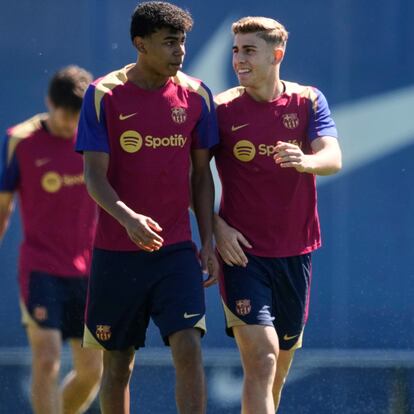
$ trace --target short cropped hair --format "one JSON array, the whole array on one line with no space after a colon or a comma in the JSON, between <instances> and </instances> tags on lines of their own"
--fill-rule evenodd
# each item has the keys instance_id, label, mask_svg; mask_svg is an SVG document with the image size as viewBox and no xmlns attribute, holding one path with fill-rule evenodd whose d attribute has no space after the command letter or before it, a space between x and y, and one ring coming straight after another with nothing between
<instances>
[{"instance_id":1,"label":"short cropped hair","mask_svg":"<svg viewBox=\"0 0 414 414\"><path fill-rule=\"evenodd\" d=\"M189 32L192 28L193 24L193 20L189 12L184 10L177 6L167 2L157 1L142 2L136 7L131 17L130 34L132 42L136 36L145 37L150 35L162 28L169 28L175 31Z\"/></svg>"},{"instance_id":2,"label":"short cropped hair","mask_svg":"<svg viewBox=\"0 0 414 414\"><path fill-rule=\"evenodd\" d=\"M240 19L232 24L232 30L234 35L239 33L243 34L250 33L257 33L258 36L267 42L277 46L285 47L288 39L288 33L284 26L279 22L273 19L264 17L256 17L249 16Z\"/></svg>"},{"instance_id":3,"label":"short cropped hair","mask_svg":"<svg viewBox=\"0 0 414 414\"><path fill-rule=\"evenodd\" d=\"M89 84L92 82L93 78L90 72L76 65L70 65L59 70L51 79L49 83L48 96L52 104L56 107L65 109L74 112L79 112L81 108L84 95Z\"/></svg>"}]
</instances>

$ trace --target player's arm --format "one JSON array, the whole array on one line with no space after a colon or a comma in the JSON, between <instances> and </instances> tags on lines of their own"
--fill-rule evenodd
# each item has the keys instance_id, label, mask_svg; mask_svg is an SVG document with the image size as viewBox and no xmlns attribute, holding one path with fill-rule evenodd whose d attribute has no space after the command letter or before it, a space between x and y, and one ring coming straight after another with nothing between
<instances>
[{"instance_id":1,"label":"player's arm","mask_svg":"<svg viewBox=\"0 0 414 414\"><path fill-rule=\"evenodd\" d=\"M14 194L18 188L20 177L19 165L16 153L17 145L13 145L10 149L10 135L5 136L0 138L0 244L7 229L8 225L14 205Z\"/></svg>"},{"instance_id":2,"label":"player's arm","mask_svg":"<svg viewBox=\"0 0 414 414\"><path fill-rule=\"evenodd\" d=\"M2 240L7 229L10 217L13 210L13 192L0 192L0 244Z\"/></svg>"},{"instance_id":3,"label":"player's arm","mask_svg":"<svg viewBox=\"0 0 414 414\"><path fill-rule=\"evenodd\" d=\"M116 219L126 230L131 240L138 245L141 249L151 252L160 248L163 243L163 239L157 232L162 231L161 227L153 220L149 217L139 214L134 211L121 201L118 195L107 179L107 173L109 162L109 156L106 152L84 151L84 168L85 182L90 196L95 200L97 204Z\"/></svg>"},{"instance_id":4,"label":"player's arm","mask_svg":"<svg viewBox=\"0 0 414 414\"><path fill-rule=\"evenodd\" d=\"M235 265L244 267L247 265L248 261L247 257L242 248L243 245L246 249L252 247L243 235L239 231L227 224L227 222L216 213L214 216L214 234L216 242L216 246L223 260L227 265L231 266Z\"/></svg>"},{"instance_id":5,"label":"player's arm","mask_svg":"<svg viewBox=\"0 0 414 414\"><path fill-rule=\"evenodd\" d=\"M337 139L329 136L323 136L315 139L311 142L312 154L304 154L299 146L291 143L283 142L278 142L275 148L275 153L274 157L276 164L278 164L283 168L294 168L299 172L320 175L331 175L337 173L342 167L342 159L341 150Z\"/></svg>"},{"instance_id":6,"label":"player's arm","mask_svg":"<svg viewBox=\"0 0 414 414\"><path fill-rule=\"evenodd\" d=\"M298 172L319 175L331 175L337 173L342 167L342 157L340 147L337 139L338 133L334 122L326 99L322 92L315 88L308 88L309 98L309 116L307 132L307 136L310 141L312 150L312 154L304 154L299 146L285 142L277 142L274 157L276 164L283 168L295 168Z\"/></svg>"},{"instance_id":7,"label":"player's arm","mask_svg":"<svg viewBox=\"0 0 414 414\"><path fill-rule=\"evenodd\" d=\"M222 259L227 265L231 266L235 265L245 267L249 261L242 248L242 245L247 248L251 248L252 247L243 235L239 231L232 227L221 217L215 212L213 222L213 228L216 245L216 247ZM210 150L210 159L217 156L220 150L220 143Z\"/></svg>"},{"instance_id":8,"label":"player's arm","mask_svg":"<svg viewBox=\"0 0 414 414\"><path fill-rule=\"evenodd\" d=\"M203 283L206 287L210 286L216 282L218 277L218 263L213 244L213 222L214 200L214 184L210 168L210 153L209 149L194 149L191 151L192 165L191 176L192 206L196 216L202 244L200 254L203 272L209 275L207 280Z\"/></svg>"}]
</instances>

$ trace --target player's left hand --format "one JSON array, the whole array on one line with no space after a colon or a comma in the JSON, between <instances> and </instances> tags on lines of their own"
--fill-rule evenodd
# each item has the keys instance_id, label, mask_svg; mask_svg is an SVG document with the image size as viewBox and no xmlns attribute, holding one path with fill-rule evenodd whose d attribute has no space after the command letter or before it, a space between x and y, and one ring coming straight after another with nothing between
<instances>
[{"instance_id":1,"label":"player's left hand","mask_svg":"<svg viewBox=\"0 0 414 414\"><path fill-rule=\"evenodd\" d=\"M203 283L204 287L209 287L217 283L219 272L219 265L217 257L214 249L211 243L202 246L200 253L200 260L201 262L203 275L207 276Z\"/></svg>"},{"instance_id":2,"label":"player's left hand","mask_svg":"<svg viewBox=\"0 0 414 414\"><path fill-rule=\"evenodd\" d=\"M280 165L283 168L295 168L299 172L307 172L310 168L311 155L305 155L299 146L291 143L286 142L278 141L275 147L275 154L273 157L276 163Z\"/></svg>"}]
</instances>

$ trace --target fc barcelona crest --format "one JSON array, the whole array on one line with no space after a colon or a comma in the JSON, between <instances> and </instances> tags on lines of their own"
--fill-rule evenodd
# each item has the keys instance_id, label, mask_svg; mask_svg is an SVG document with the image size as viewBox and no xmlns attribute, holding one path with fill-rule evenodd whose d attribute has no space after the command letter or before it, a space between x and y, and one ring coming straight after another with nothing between
<instances>
[{"instance_id":1,"label":"fc barcelona crest","mask_svg":"<svg viewBox=\"0 0 414 414\"><path fill-rule=\"evenodd\" d=\"M244 316L250 313L251 311L251 304L249 299L243 299L241 300L237 300L236 303L236 311L238 315L243 316Z\"/></svg>"},{"instance_id":2,"label":"fc barcelona crest","mask_svg":"<svg viewBox=\"0 0 414 414\"><path fill-rule=\"evenodd\" d=\"M288 114L284 114L282 117L283 125L288 129L294 129L298 127L299 125L299 118L297 113L292 113Z\"/></svg>"},{"instance_id":3,"label":"fc barcelona crest","mask_svg":"<svg viewBox=\"0 0 414 414\"><path fill-rule=\"evenodd\" d=\"M47 308L42 306L36 306L33 310L33 315L36 320L42 322L40 321L44 321L48 319L48 315Z\"/></svg>"},{"instance_id":4,"label":"fc barcelona crest","mask_svg":"<svg viewBox=\"0 0 414 414\"><path fill-rule=\"evenodd\" d=\"M175 123L180 124L184 123L186 120L187 114L185 109L181 107L174 107L173 109L172 107L171 114L172 118Z\"/></svg>"},{"instance_id":5,"label":"fc barcelona crest","mask_svg":"<svg viewBox=\"0 0 414 414\"><path fill-rule=\"evenodd\" d=\"M99 340L104 341L106 341L110 339L111 335L111 327L107 325L97 325L96 328L96 336Z\"/></svg>"}]
</instances>

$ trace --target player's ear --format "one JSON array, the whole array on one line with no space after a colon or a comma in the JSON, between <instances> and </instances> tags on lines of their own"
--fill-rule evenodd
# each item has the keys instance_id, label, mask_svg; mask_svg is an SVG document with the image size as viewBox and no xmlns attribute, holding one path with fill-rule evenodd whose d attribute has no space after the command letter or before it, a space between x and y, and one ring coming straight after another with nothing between
<instances>
[{"instance_id":1,"label":"player's ear","mask_svg":"<svg viewBox=\"0 0 414 414\"><path fill-rule=\"evenodd\" d=\"M278 47L273 50L274 55L275 63L276 64L280 63L283 59L284 55L284 49L279 47Z\"/></svg>"},{"instance_id":2,"label":"player's ear","mask_svg":"<svg viewBox=\"0 0 414 414\"><path fill-rule=\"evenodd\" d=\"M133 42L134 46L135 46L139 53L146 53L145 43L144 42L142 37L138 36L136 36L135 38L134 36Z\"/></svg>"}]
</instances>

